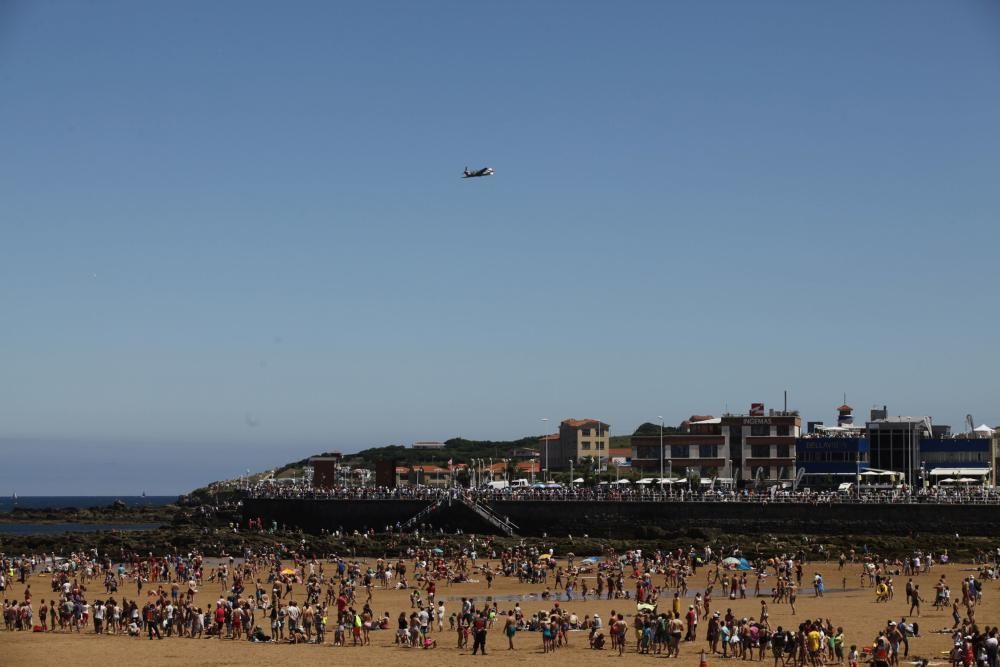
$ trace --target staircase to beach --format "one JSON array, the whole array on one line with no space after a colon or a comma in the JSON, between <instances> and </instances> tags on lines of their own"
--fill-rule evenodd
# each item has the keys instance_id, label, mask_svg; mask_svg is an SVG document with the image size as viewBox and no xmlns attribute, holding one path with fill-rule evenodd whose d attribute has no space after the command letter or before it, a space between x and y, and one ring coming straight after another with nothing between
<instances>
[{"instance_id":1,"label":"staircase to beach","mask_svg":"<svg viewBox=\"0 0 1000 667\"><path fill-rule=\"evenodd\" d=\"M434 501L404 523L403 524L403 528L412 528L418 525L421 521L423 519L436 509L442 505L444 501L442 498Z\"/></svg>"},{"instance_id":2,"label":"staircase to beach","mask_svg":"<svg viewBox=\"0 0 1000 667\"><path fill-rule=\"evenodd\" d=\"M457 499L483 519L507 536L514 536L518 526L505 517L501 517L494 512L488 507L462 495L458 495Z\"/></svg>"}]
</instances>

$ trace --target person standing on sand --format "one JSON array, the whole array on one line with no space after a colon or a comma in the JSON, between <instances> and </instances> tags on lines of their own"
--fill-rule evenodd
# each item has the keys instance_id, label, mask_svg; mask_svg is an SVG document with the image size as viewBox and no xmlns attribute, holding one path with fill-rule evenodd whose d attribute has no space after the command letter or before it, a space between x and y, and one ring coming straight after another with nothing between
<instances>
[{"instance_id":1,"label":"person standing on sand","mask_svg":"<svg viewBox=\"0 0 1000 667\"><path fill-rule=\"evenodd\" d=\"M611 631L614 646L618 648L619 656L624 655L624 650L626 631L626 625L622 615L618 614L614 619L611 626Z\"/></svg>"},{"instance_id":2,"label":"person standing on sand","mask_svg":"<svg viewBox=\"0 0 1000 667\"><path fill-rule=\"evenodd\" d=\"M481 650L482 655L486 655L487 621L485 614L481 611L473 622L473 655L476 655L477 651Z\"/></svg>"},{"instance_id":3,"label":"person standing on sand","mask_svg":"<svg viewBox=\"0 0 1000 667\"><path fill-rule=\"evenodd\" d=\"M515 650L513 639L516 633L516 622L513 611L508 611L504 627L504 633L508 639L509 645L508 650Z\"/></svg>"},{"instance_id":4,"label":"person standing on sand","mask_svg":"<svg viewBox=\"0 0 1000 667\"><path fill-rule=\"evenodd\" d=\"M923 600L919 591L919 585L914 585L910 595L911 605L910 610L908 615L912 616L915 610L918 617L920 616L920 604Z\"/></svg>"}]
</instances>

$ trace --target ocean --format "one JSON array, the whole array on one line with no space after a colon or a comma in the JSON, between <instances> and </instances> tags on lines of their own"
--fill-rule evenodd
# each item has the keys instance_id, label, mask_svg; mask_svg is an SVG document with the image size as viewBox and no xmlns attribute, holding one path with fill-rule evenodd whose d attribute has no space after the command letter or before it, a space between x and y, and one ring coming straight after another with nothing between
<instances>
[{"instance_id":1,"label":"ocean","mask_svg":"<svg viewBox=\"0 0 1000 667\"><path fill-rule=\"evenodd\" d=\"M11 512L16 503L17 507L33 509L58 508L88 508L108 506L119 500L131 507L168 505L177 501L178 495L170 496L31 496L17 497L16 501L11 497L0 498L0 514Z\"/></svg>"}]
</instances>

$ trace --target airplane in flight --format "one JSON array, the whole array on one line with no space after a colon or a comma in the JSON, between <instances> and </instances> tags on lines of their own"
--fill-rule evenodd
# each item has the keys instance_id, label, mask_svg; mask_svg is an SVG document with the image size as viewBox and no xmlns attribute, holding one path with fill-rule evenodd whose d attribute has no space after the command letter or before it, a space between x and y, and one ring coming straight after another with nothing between
<instances>
[{"instance_id":1,"label":"airplane in flight","mask_svg":"<svg viewBox=\"0 0 1000 667\"><path fill-rule=\"evenodd\" d=\"M487 176L492 176L495 172L493 168L489 167L485 167L481 169L477 170L471 171L466 167L463 174L463 178L471 178Z\"/></svg>"}]
</instances>

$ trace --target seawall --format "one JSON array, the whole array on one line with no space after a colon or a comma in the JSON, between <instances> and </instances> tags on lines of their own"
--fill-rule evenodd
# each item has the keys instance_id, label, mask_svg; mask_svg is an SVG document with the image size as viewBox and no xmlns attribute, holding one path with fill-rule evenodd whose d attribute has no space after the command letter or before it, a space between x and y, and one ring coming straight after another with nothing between
<instances>
[{"instance_id":1,"label":"seawall","mask_svg":"<svg viewBox=\"0 0 1000 667\"><path fill-rule=\"evenodd\" d=\"M843 504L677 503L542 501L525 500L492 502L489 507L518 526L517 534L524 536L584 536L599 538L657 537L702 530L730 532L743 535L761 534L904 535L920 533L996 536L1000 507L985 505L889 504ZM406 522L432 503L413 500L381 500L244 499L243 518L261 518L266 528L275 520L278 525L314 533L337 530L349 531L371 529L381 532L387 527ZM422 518L421 522L435 529L485 533L494 532L491 526L459 502L446 503Z\"/></svg>"}]
</instances>

